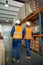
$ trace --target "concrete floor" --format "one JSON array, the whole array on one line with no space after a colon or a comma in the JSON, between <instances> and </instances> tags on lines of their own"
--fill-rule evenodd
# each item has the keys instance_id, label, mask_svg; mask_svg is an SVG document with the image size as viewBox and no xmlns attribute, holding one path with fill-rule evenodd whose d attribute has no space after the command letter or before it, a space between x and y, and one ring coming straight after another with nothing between
<instances>
[{"instance_id":1,"label":"concrete floor","mask_svg":"<svg viewBox=\"0 0 43 65\"><path fill-rule=\"evenodd\" d=\"M24 52L26 52L25 48L23 49L21 49L21 54L20 63L19 64L11 62L12 61L7 61L5 65L43 65L43 57L32 51L31 52L31 59L29 60L26 59L26 53Z\"/></svg>"}]
</instances>

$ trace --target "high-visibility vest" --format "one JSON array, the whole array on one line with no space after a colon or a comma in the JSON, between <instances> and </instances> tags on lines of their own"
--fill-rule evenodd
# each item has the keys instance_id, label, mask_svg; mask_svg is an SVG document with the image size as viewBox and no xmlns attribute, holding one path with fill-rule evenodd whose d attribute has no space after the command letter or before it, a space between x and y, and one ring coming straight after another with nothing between
<instances>
[{"instance_id":1,"label":"high-visibility vest","mask_svg":"<svg viewBox=\"0 0 43 65\"><path fill-rule=\"evenodd\" d=\"M15 26L15 31L13 35L13 39L22 39L22 26L16 25Z\"/></svg>"},{"instance_id":2,"label":"high-visibility vest","mask_svg":"<svg viewBox=\"0 0 43 65\"><path fill-rule=\"evenodd\" d=\"M26 32L24 38L24 39L29 40L30 39L31 41L32 37L32 28L30 27L26 27Z\"/></svg>"}]
</instances>

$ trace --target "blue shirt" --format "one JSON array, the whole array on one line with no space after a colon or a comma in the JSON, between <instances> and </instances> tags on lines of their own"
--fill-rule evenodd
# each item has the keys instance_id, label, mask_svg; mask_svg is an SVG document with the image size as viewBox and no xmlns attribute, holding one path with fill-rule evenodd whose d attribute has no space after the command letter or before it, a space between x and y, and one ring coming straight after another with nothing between
<instances>
[{"instance_id":1,"label":"blue shirt","mask_svg":"<svg viewBox=\"0 0 43 65\"><path fill-rule=\"evenodd\" d=\"M22 32L22 39L23 39L26 32L25 28Z\"/></svg>"},{"instance_id":2,"label":"blue shirt","mask_svg":"<svg viewBox=\"0 0 43 65\"><path fill-rule=\"evenodd\" d=\"M13 36L15 29L15 27L13 25L11 32L11 36Z\"/></svg>"}]
</instances>

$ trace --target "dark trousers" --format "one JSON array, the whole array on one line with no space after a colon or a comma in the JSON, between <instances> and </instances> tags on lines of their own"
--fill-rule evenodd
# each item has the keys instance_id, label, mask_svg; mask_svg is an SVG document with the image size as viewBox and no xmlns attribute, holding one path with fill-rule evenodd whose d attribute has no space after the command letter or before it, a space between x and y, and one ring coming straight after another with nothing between
<instances>
[{"instance_id":1,"label":"dark trousers","mask_svg":"<svg viewBox=\"0 0 43 65\"><path fill-rule=\"evenodd\" d=\"M27 56L30 56L30 40L25 40L26 48L27 52Z\"/></svg>"},{"instance_id":2,"label":"dark trousers","mask_svg":"<svg viewBox=\"0 0 43 65\"><path fill-rule=\"evenodd\" d=\"M20 57L20 52L21 40L13 39L12 46L12 58L14 58L19 59Z\"/></svg>"}]
</instances>

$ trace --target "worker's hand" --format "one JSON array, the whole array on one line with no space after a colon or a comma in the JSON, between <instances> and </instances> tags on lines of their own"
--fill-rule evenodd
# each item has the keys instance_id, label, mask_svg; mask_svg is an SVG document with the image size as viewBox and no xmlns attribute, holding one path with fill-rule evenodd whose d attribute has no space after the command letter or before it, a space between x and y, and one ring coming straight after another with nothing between
<instances>
[{"instance_id":1,"label":"worker's hand","mask_svg":"<svg viewBox=\"0 0 43 65\"><path fill-rule=\"evenodd\" d=\"M24 46L25 46L25 40L23 39L21 44Z\"/></svg>"},{"instance_id":2,"label":"worker's hand","mask_svg":"<svg viewBox=\"0 0 43 65\"><path fill-rule=\"evenodd\" d=\"M24 41L22 40L21 40L22 42Z\"/></svg>"},{"instance_id":3,"label":"worker's hand","mask_svg":"<svg viewBox=\"0 0 43 65\"><path fill-rule=\"evenodd\" d=\"M10 43L12 46L12 36L10 36Z\"/></svg>"},{"instance_id":4,"label":"worker's hand","mask_svg":"<svg viewBox=\"0 0 43 65\"><path fill-rule=\"evenodd\" d=\"M24 40L23 38L22 43Z\"/></svg>"},{"instance_id":5,"label":"worker's hand","mask_svg":"<svg viewBox=\"0 0 43 65\"><path fill-rule=\"evenodd\" d=\"M12 36L10 36L10 39L12 39Z\"/></svg>"}]
</instances>

